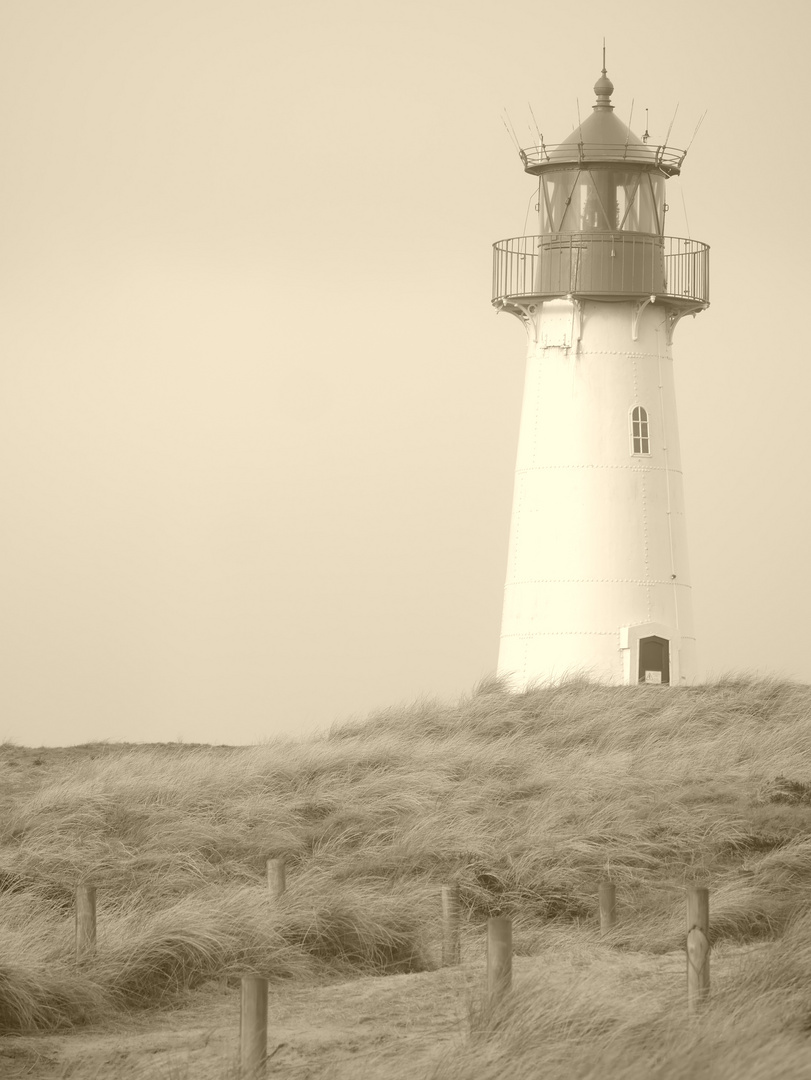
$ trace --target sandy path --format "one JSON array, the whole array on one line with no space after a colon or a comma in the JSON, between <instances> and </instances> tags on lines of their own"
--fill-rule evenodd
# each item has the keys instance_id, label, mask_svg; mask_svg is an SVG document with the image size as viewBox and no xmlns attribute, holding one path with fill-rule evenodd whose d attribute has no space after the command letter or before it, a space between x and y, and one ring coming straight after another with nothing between
<instances>
[{"instance_id":1,"label":"sandy path","mask_svg":"<svg viewBox=\"0 0 811 1080\"><path fill-rule=\"evenodd\" d=\"M483 971L467 967L421 974L359 979L321 987L277 985L270 987L268 1049L272 1056L269 1075L306 1080L311 1077L352 1078L404 1075L425 1076L430 1064L449 1041L464 1032L467 992ZM70 1034L29 1037L8 1036L0 1039L0 1077L4 1080L37 1080L115 1078L219 1078L228 1076L238 1054L239 989L224 991L213 985L196 992L188 1007L169 1012L153 1012L122 1019L114 1029L85 1028Z\"/></svg>"},{"instance_id":2,"label":"sandy path","mask_svg":"<svg viewBox=\"0 0 811 1080\"><path fill-rule=\"evenodd\" d=\"M359 979L326 985L274 984L269 989L269 1076L299 1080L426 1080L433 1063L467 1034L469 1003L479 996L486 976L482 960L454 968L419 974ZM115 1027L82 1029L68 1035L0 1038L0 1078L9 1080L235 1080L239 1024L239 991L210 984L192 995L187 1006L170 1011L144 1013L122 1018ZM684 957L677 952L658 957L630 953L596 956L584 948L572 952L513 958L515 982L542 963L545 977L566 984L573 978L607 976L618 991L624 979L649 982L652 989L664 980L685 980ZM714 978L723 978L743 950L727 948L713 955Z\"/></svg>"}]
</instances>

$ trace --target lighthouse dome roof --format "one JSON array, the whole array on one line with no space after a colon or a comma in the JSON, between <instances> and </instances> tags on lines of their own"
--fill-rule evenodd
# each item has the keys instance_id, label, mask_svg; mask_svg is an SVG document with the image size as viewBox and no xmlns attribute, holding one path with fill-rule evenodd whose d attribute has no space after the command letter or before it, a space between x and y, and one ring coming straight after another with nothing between
<instances>
[{"instance_id":1,"label":"lighthouse dome roof","mask_svg":"<svg viewBox=\"0 0 811 1080\"><path fill-rule=\"evenodd\" d=\"M560 147L571 146L575 149L581 143L596 151L601 147L645 146L641 138L635 135L627 125L616 116L611 105L605 106L597 104L590 115L563 142Z\"/></svg>"},{"instance_id":2,"label":"lighthouse dome roof","mask_svg":"<svg viewBox=\"0 0 811 1080\"><path fill-rule=\"evenodd\" d=\"M596 98L592 111L564 141L555 145L545 144L520 152L527 172L538 174L558 165L573 164L581 166L591 163L624 162L636 167L645 166L670 176L679 172L685 152L663 146L655 146L638 137L626 124L615 115L611 99L614 87L604 68L594 87Z\"/></svg>"},{"instance_id":3,"label":"lighthouse dome roof","mask_svg":"<svg viewBox=\"0 0 811 1080\"><path fill-rule=\"evenodd\" d=\"M594 85L596 100L591 115L586 118L571 135L560 144L560 148L571 146L576 151L579 146L588 147L588 157L615 157L617 148L645 146L642 140L632 132L630 128L615 115L611 99L614 87L604 67L601 76Z\"/></svg>"}]
</instances>

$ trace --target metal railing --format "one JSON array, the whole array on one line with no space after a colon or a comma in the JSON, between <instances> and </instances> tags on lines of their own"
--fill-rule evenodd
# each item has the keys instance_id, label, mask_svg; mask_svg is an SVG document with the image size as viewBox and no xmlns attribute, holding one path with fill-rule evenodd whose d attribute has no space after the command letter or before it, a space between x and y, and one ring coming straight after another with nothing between
<instances>
[{"instance_id":1,"label":"metal railing","mask_svg":"<svg viewBox=\"0 0 811 1080\"><path fill-rule=\"evenodd\" d=\"M588 233L523 236L494 243L493 302L512 298L578 296L611 297L655 295L687 305L709 304L709 246L700 242L686 239L628 232L592 232Z\"/></svg>"},{"instance_id":2,"label":"metal railing","mask_svg":"<svg viewBox=\"0 0 811 1080\"><path fill-rule=\"evenodd\" d=\"M519 154L526 169L544 171L546 167L564 163L617 162L629 161L635 164L644 163L661 169L669 175L677 174L686 155L686 151L664 145L642 144L562 143L558 144L544 144L519 150Z\"/></svg>"}]
</instances>

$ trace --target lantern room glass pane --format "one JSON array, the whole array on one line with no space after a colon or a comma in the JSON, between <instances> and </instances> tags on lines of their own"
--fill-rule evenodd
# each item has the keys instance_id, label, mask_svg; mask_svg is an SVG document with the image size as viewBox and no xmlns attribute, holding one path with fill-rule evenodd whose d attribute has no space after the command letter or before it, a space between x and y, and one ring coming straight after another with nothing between
<instances>
[{"instance_id":1,"label":"lantern room glass pane","mask_svg":"<svg viewBox=\"0 0 811 1080\"><path fill-rule=\"evenodd\" d=\"M540 230L542 234L623 231L662 235L664 218L664 176L644 171L592 165L587 168L574 168L546 173L541 177L541 197L539 201Z\"/></svg>"}]
</instances>

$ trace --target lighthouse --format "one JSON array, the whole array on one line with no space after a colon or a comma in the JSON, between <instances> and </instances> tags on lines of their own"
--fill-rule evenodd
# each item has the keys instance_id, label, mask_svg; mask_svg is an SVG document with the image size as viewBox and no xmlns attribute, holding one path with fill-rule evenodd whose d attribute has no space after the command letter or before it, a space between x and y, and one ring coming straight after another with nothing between
<instances>
[{"instance_id":1,"label":"lighthouse","mask_svg":"<svg viewBox=\"0 0 811 1080\"><path fill-rule=\"evenodd\" d=\"M538 234L499 241L494 246L493 305L521 319L528 338L525 385L519 435L498 670L515 690L581 673L605 683L681 685L695 677L695 644L672 353L673 334L681 318L708 307L708 245L666 235L666 181L680 172L686 152L637 137L614 112L613 89L604 64L591 113L563 143L537 145L519 152L525 171L537 178Z\"/></svg>"}]
</instances>

